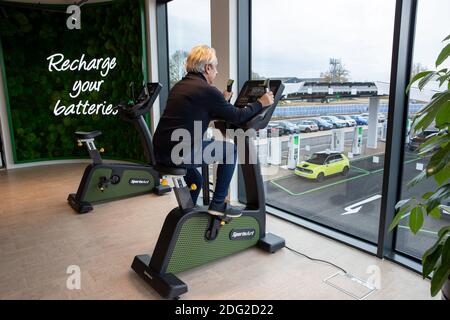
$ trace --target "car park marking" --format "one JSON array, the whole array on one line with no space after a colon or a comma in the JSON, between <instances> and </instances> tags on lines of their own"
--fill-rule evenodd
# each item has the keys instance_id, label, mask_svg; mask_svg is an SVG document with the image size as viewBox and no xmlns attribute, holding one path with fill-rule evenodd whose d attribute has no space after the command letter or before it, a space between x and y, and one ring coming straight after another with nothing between
<instances>
[{"instance_id":1,"label":"car park marking","mask_svg":"<svg viewBox=\"0 0 450 320\"><path fill-rule=\"evenodd\" d=\"M350 168L363 173L365 174L369 174L373 171L369 171L358 167L353 165L351 165Z\"/></svg>"},{"instance_id":2,"label":"car park marking","mask_svg":"<svg viewBox=\"0 0 450 320\"><path fill-rule=\"evenodd\" d=\"M294 196L298 196L306 194L323 189L349 181L366 176L367 176L371 173L366 173L362 172L362 174L357 176L332 183L319 187L315 188L302 192L298 193L294 193L282 186L275 182L284 179L297 175L293 174L295 175L290 175L285 177L270 181L270 183L274 184L274 185L290 194L290 195Z\"/></svg>"},{"instance_id":3,"label":"car park marking","mask_svg":"<svg viewBox=\"0 0 450 320\"><path fill-rule=\"evenodd\" d=\"M298 177L294 174L292 174L272 180L269 182L287 193L292 196L299 196L310 193L330 187L344 183L353 180L373 174L378 173L384 170L384 168L379 169L371 171L366 170L356 166L350 163L350 169L361 172L361 174L354 177L348 178L315 188L306 191L295 193L275 182L293 177ZM359 160L363 160L371 157L375 155L369 155L371 156L362 157L354 160L353 163ZM416 158L409 160L405 161L404 164L407 164L418 160L421 158ZM378 155L383 155L382 153Z\"/></svg>"},{"instance_id":4,"label":"car park marking","mask_svg":"<svg viewBox=\"0 0 450 320\"><path fill-rule=\"evenodd\" d=\"M355 213L357 213L361 210L363 206L362 205L379 199L383 196L380 195L375 195L352 205L348 206L344 208L345 212L343 213L340 214L342 215L347 215Z\"/></svg>"},{"instance_id":5,"label":"car park marking","mask_svg":"<svg viewBox=\"0 0 450 320\"><path fill-rule=\"evenodd\" d=\"M428 230L424 229L422 229L417 232L429 233L428 234L438 235L438 232ZM399 224L398 228L410 230L410 228L406 226L400 225Z\"/></svg>"}]
</instances>

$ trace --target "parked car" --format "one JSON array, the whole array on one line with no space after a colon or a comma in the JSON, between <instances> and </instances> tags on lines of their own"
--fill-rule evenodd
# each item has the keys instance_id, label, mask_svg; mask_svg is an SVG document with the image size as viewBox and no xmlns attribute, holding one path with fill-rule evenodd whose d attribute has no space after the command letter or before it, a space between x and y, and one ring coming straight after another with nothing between
<instances>
[{"instance_id":1,"label":"parked car","mask_svg":"<svg viewBox=\"0 0 450 320\"><path fill-rule=\"evenodd\" d=\"M350 115L351 118L355 120L357 125L367 125L368 123L368 122L367 118L365 118L359 115Z\"/></svg>"},{"instance_id":2,"label":"parked car","mask_svg":"<svg viewBox=\"0 0 450 320\"><path fill-rule=\"evenodd\" d=\"M332 124L333 126L333 128L339 128L346 127L348 123L334 116L323 116L320 118Z\"/></svg>"},{"instance_id":3,"label":"parked car","mask_svg":"<svg viewBox=\"0 0 450 320\"><path fill-rule=\"evenodd\" d=\"M278 123L280 127L284 128L284 132L287 134L289 134L300 133L300 129L293 123L289 121L280 121Z\"/></svg>"},{"instance_id":4,"label":"parked car","mask_svg":"<svg viewBox=\"0 0 450 320\"><path fill-rule=\"evenodd\" d=\"M306 120L311 121L315 123L318 127L320 131L325 130L329 130L333 128L333 125L329 122L319 118L311 118L313 119L308 119Z\"/></svg>"},{"instance_id":5,"label":"parked car","mask_svg":"<svg viewBox=\"0 0 450 320\"><path fill-rule=\"evenodd\" d=\"M346 122L347 123L347 127L356 126L356 124L357 124L355 120L350 117L346 115L337 115L336 117Z\"/></svg>"},{"instance_id":6,"label":"parked car","mask_svg":"<svg viewBox=\"0 0 450 320\"><path fill-rule=\"evenodd\" d=\"M438 133L438 129L434 129L430 128L428 129L423 131L410 137L410 138L407 144L407 147L409 151L416 151L425 140L431 135Z\"/></svg>"},{"instance_id":7,"label":"parked car","mask_svg":"<svg viewBox=\"0 0 450 320\"><path fill-rule=\"evenodd\" d=\"M279 123L275 122L269 122L269 123L265 129L267 132L267 137L276 136L282 136L286 134L284 127L280 126Z\"/></svg>"},{"instance_id":8,"label":"parked car","mask_svg":"<svg viewBox=\"0 0 450 320\"><path fill-rule=\"evenodd\" d=\"M384 114L380 113L378 113L377 118L378 123L382 123L386 121L386 116ZM369 114L370 113L363 113L359 115L361 116L361 117L366 119L368 122Z\"/></svg>"},{"instance_id":9,"label":"parked car","mask_svg":"<svg viewBox=\"0 0 450 320\"><path fill-rule=\"evenodd\" d=\"M315 132L319 130L319 128L313 121L307 120L302 120L295 122L295 123L300 131L300 132L304 132L308 133L311 132Z\"/></svg>"},{"instance_id":10,"label":"parked car","mask_svg":"<svg viewBox=\"0 0 450 320\"><path fill-rule=\"evenodd\" d=\"M314 179L319 182L323 181L325 177L337 174L347 175L350 169L350 166L348 158L345 155L338 152L315 152L309 160L300 162L296 167L295 171L294 171L296 175L309 179Z\"/></svg>"}]
</instances>

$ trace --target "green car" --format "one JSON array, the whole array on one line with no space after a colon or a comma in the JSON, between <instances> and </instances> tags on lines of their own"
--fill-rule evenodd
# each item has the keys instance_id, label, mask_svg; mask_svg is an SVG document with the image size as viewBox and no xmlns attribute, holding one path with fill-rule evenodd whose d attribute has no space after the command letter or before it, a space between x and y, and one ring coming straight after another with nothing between
<instances>
[{"instance_id":1,"label":"green car","mask_svg":"<svg viewBox=\"0 0 450 320\"><path fill-rule=\"evenodd\" d=\"M318 152L313 154L309 160L300 162L297 166L295 170L296 175L310 179L314 179L320 182L323 181L326 176L330 176L336 174L341 174L345 176L348 174L350 167L349 160L345 155L338 152Z\"/></svg>"}]
</instances>

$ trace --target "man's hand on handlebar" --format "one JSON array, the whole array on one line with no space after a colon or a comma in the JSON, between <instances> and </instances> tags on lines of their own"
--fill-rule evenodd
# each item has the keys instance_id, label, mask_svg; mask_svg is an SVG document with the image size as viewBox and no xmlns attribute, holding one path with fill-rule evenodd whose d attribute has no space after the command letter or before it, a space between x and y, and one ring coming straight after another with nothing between
<instances>
[{"instance_id":1,"label":"man's hand on handlebar","mask_svg":"<svg viewBox=\"0 0 450 320\"><path fill-rule=\"evenodd\" d=\"M272 91L269 91L259 98L258 100L261 104L263 108L272 105L274 102L274 96Z\"/></svg>"},{"instance_id":2,"label":"man's hand on handlebar","mask_svg":"<svg viewBox=\"0 0 450 320\"><path fill-rule=\"evenodd\" d=\"M224 91L223 94L226 101L230 101L231 97L233 96L233 92Z\"/></svg>"}]
</instances>

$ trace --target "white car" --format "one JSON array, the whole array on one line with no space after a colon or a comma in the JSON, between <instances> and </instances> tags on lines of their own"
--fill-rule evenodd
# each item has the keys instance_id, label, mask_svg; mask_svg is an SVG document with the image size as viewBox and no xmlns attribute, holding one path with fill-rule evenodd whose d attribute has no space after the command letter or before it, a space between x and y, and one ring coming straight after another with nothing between
<instances>
[{"instance_id":1,"label":"white car","mask_svg":"<svg viewBox=\"0 0 450 320\"><path fill-rule=\"evenodd\" d=\"M378 123L382 123L386 121L386 116L384 114L380 113L378 113L377 118ZM360 115L360 116L367 119L368 122L369 114L370 113L363 113L361 114Z\"/></svg>"},{"instance_id":2,"label":"white car","mask_svg":"<svg viewBox=\"0 0 450 320\"><path fill-rule=\"evenodd\" d=\"M308 120L301 120L297 122L295 122L295 123L301 132L305 132L307 133L311 132L315 132L319 130L319 128L315 122Z\"/></svg>"},{"instance_id":3,"label":"white car","mask_svg":"<svg viewBox=\"0 0 450 320\"><path fill-rule=\"evenodd\" d=\"M350 117L346 115L337 115L336 117L346 122L347 123L347 127L353 126L357 126L355 125L357 124L355 120Z\"/></svg>"}]
</instances>

